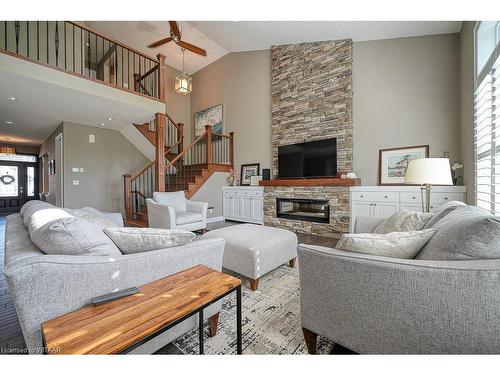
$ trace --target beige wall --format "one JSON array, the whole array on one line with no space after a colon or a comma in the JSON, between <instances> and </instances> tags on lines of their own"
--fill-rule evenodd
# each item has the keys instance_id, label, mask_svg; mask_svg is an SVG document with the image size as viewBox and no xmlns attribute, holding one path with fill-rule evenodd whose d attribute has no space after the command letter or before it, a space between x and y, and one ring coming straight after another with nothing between
<instances>
[{"instance_id":1,"label":"beige wall","mask_svg":"<svg viewBox=\"0 0 500 375\"><path fill-rule=\"evenodd\" d=\"M474 30L475 22L468 21L463 23L462 29L460 35L460 125L461 151L462 159L464 166L464 183L467 187L467 200L469 204L474 204L474 167L473 144L473 107L474 63Z\"/></svg>"},{"instance_id":2,"label":"beige wall","mask_svg":"<svg viewBox=\"0 0 500 375\"><path fill-rule=\"evenodd\" d=\"M353 43L353 84L354 170L362 180L363 185L376 185L378 181L378 150L384 148L429 144L431 156L442 156L445 151L450 151L453 160L461 160L459 94L459 34L442 35ZM270 50L238 53L230 53L196 73L193 78L193 91L191 95L191 114L202 109L218 104L224 104L224 120L225 132L235 131L235 156L237 169L243 163L260 162L262 167L269 167L271 163L271 88L270 73L271 61Z\"/></svg>"},{"instance_id":3,"label":"beige wall","mask_svg":"<svg viewBox=\"0 0 500 375\"><path fill-rule=\"evenodd\" d=\"M219 104L223 104L224 134L235 131L235 166L238 173L241 164L256 162L260 163L261 168L271 168L271 57L270 50L249 52L233 53L226 55L193 75L193 91L191 95L191 129L193 125L193 114L198 111Z\"/></svg>"},{"instance_id":4,"label":"beige wall","mask_svg":"<svg viewBox=\"0 0 500 375\"><path fill-rule=\"evenodd\" d=\"M136 171L148 163L144 155L135 147L120 133L114 130L87 126L65 122L63 126L64 136L64 206L71 208L90 206L107 212L123 212L123 174ZM85 168L83 173L72 173L72 167ZM89 134L94 134L96 138L95 143L89 143L88 138ZM79 185L73 185L73 180L79 180Z\"/></svg>"},{"instance_id":5,"label":"beige wall","mask_svg":"<svg viewBox=\"0 0 500 375\"><path fill-rule=\"evenodd\" d=\"M461 160L459 121L459 38L458 34L440 35L354 43L353 82L354 100L353 104L354 152L354 170L362 180L362 185L374 185L378 183L378 149L426 144L430 145L430 156L441 157L445 151L450 151L452 160Z\"/></svg>"},{"instance_id":6,"label":"beige wall","mask_svg":"<svg viewBox=\"0 0 500 375\"><path fill-rule=\"evenodd\" d=\"M49 193L44 197L48 202L55 205L56 204L57 186L57 174L47 175L48 168L47 161L56 159L55 140L56 137L63 132L63 124L57 127L41 145L39 151L39 156L48 155L48 158L44 158L44 164L43 169L45 172L45 177L41 176L39 179L40 183L40 187L39 189L40 193ZM43 178L48 178L48 190L44 192L43 185ZM56 160L56 167L59 163L59 160Z\"/></svg>"}]
</instances>

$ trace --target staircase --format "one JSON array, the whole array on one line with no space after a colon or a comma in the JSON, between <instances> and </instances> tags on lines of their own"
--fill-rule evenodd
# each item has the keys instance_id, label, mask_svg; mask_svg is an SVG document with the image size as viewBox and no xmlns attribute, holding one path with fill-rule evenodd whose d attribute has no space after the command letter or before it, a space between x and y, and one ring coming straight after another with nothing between
<instances>
[{"instance_id":1,"label":"staircase","mask_svg":"<svg viewBox=\"0 0 500 375\"><path fill-rule=\"evenodd\" d=\"M137 129L155 146L157 159L147 165L140 171L134 175L128 174L124 175L125 223L130 226L147 226L146 199L152 197L154 191L184 191L186 198L190 198L198 191L214 172L229 172L234 166L234 134L227 135L213 133L210 125L205 126L205 131L184 149L183 124L178 124L167 114L157 114L154 120L144 124L134 124Z\"/></svg>"}]
</instances>

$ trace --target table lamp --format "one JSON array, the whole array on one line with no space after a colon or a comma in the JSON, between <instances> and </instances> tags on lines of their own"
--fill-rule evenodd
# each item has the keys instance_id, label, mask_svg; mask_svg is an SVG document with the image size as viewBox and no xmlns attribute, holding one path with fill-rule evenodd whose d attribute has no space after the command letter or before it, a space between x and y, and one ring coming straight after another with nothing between
<instances>
[{"instance_id":1,"label":"table lamp","mask_svg":"<svg viewBox=\"0 0 500 375\"><path fill-rule=\"evenodd\" d=\"M429 212L430 204L430 194L432 185L452 185L452 180L449 159L445 158L422 158L412 160L409 162L405 178L405 184L418 184L421 186L422 202L422 212Z\"/></svg>"}]
</instances>

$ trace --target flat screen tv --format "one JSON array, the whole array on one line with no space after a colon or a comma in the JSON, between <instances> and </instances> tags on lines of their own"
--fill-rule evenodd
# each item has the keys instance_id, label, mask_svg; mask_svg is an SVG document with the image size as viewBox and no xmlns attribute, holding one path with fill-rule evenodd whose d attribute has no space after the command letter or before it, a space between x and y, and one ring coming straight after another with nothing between
<instances>
[{"instance_id":1,"label":"flat screen tv","mask_svg":"<svg viewBox=\"0 0 500 375\"><path fill-rule=\"evenodd\" d=\"M279 178L304 178L335 177L337 174L337 146L336 138L327 139L302 143L278 147L278 174Z\"/></svg>"}]
</instances>

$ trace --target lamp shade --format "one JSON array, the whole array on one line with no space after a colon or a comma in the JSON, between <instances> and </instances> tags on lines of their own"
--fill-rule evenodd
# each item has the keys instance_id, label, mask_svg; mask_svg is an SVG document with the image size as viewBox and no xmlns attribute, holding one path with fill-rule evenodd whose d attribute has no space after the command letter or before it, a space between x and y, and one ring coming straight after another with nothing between
<instances>
[{"instance_id":1,"label":"lamp shade","mask_svg":"<svg viewBox=\"0 0 500 375\"><path fill-rule=\"evenodd\" d=\"M445 158L423 158L412 160L409 162L405 177L405 184L414 184L447 185L453 185L452 180L449 159Z\"/></svg>"}]
</instances>

